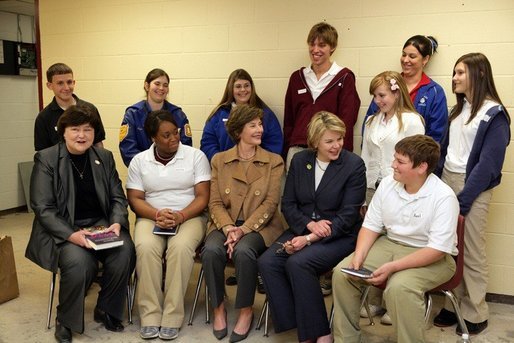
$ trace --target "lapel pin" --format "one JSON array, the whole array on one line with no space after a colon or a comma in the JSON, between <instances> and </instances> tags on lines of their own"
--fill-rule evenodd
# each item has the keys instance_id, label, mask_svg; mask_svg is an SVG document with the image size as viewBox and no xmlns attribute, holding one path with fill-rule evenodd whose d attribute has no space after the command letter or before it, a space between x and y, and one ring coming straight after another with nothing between
<instances>
[{"instance_id":1,"label":"lapel pin","mask_svg":"<svg viewBox=\"0 0 514 343\"><path fill-rule=\"evenodd\" d=\"M95 164L100 165L100 161L99 160L95 160Z\"/></svg>"},{"instance_id":2,"label":"lapel pin","mask_svg":"<svg viewBox=\"0 0 514 343\"><path fill-rule=\"evenodd\" d=\"M306 166L308 170L311 170L312 168L312 166L309 162Z\"/></svg>"}]
</instances>

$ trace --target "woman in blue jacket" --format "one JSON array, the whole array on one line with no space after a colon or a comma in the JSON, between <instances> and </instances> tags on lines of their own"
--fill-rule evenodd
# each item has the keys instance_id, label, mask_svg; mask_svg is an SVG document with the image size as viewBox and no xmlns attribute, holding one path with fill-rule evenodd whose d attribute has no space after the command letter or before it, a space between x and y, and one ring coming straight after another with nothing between
<instances>
[{"instance_id":1,"label":"woman in blue jacket","mask_svg":"<svg viewBox=\"0 0 514 343\"><path fill-rule=\"evenodd\" d=\"M256 93L254 83L248 72L243 69L235 69L229 76L223 96L219 104L211 113L207 119L202 136L200 149L204 152L209 160L218 152L226 151L235 145L227 133L225 126L231 111L232 107L242 104L248 104L259 108L264 111L264 115L262 119L264 130L261 147L271 152L280 154L282 150L283 140L282 130L279 122L276 116L273 112Z\"/></svg>"},{"instance_id":2,"label":"woman in blue jacket","mask_svg":"<svg viewBox=\"0 0 514 343\"><path fill-rule=\"evenodd\" d=\"M180 130L180 140L182 144L192 146L192 134L188 119L186 115L181 108L167 101L166 99L169 92L169 84L170 80L169 76L164 70L156 68L150 71L147 75L144 82L144 89L146 93L146 99L138 102L127 108L120 129L120 140L119 145L120 151L124 164L128 167L133 157L140 152L147 150L152 144L151 138L147 136L144 128L144 124L149 113L153 111L162 110L166 110L172 114Z\"/></svg>"},{"instance_id":3,"label":"woman in blue jacket","mask_svg":"<svg viewBox=\"0 0 514 343\"><path fill-rule=\"evenodd\" d=\"M459 58L454 67L452 87L457 99L457 104L452 108L449 119L449 126L441 142L441 157L439 162L438 171L442 178L456 193L459 201L460 213L465 216L464 259L463 281L454 291L459 303L469 334L478 334L487 327L489 314L485 298L488 280L485 233L487 225L488 210L493 188L501 182L501 172L506 152L506 148L510 140L510 116L501 101L496 90L492 74L492 69L487 57L480 53L469 53ZM447 309L453 308L447 303L434 320L435 325L441 327L451 326L457 322L455 314ZM462 329L457 325L457 334L461 335Z\"/></svg>"},{"instance_id":4,"label":"woman in blue jacket","mask_svg":"<svg viewBox=\"0 0 514 343\"><path fill-rule=\"evenodd\" d=\"M407 40L403 46L402 55L400 59L402 70L402 75L409 91L410 96L416 110L424 119L426 130L426 135L430 136L439 143L445 130L448 116L448 111L446 97L444 91L441 86L427 76L423 71L432 56L436 51L438 46L438 42L434 37L430 36L415 35ZM379 111L377 105L372 101L366 114L366 118L371 115Z\"/></svg>"}]
</instances>

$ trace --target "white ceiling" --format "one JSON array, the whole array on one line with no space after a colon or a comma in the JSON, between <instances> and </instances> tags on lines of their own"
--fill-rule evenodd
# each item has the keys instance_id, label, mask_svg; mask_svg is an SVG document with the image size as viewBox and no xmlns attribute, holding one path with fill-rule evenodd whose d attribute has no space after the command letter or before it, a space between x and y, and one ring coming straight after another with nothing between
<instances>
[{"instance_id":1,"label":"white ceiling","mask_svg":"<svg viewBox=\"0 0 514 343\"><path fill-rule=\"evenodd\" d=\"M35 7L34 0L0 0L0 12L6 12L31 16L35 16Z\"/></svg>"}]
</instances>

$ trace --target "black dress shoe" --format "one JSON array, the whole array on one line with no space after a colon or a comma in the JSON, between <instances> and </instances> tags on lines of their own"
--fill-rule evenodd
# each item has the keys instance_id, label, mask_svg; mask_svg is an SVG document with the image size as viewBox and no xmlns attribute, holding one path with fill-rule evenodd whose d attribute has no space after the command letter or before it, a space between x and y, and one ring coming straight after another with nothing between
<instances>
[{"instance_id":1,"label":"black dress shoe","mask_svg":"<svg viewBox=\"0 0 514 343\"><path fill-rule=\"evenodd\" d=\"M254 317L252 313L252 315L250 325L246 333L242 334L239 334L234 331L232 331L229 341L230 343L234 343L242 341L247 338L252 327Z\"/></svg>"},{"instance_id":2,"label":"black dress shoe","mask_svg":"<svg viewBox=\"0 0 514 343\"><path fill-rule=\"evenodd\" d=\"M72 333L70 329L62 325L56 320L55 332L54 335L56 339L59 343L71 343L72 341Z\"/></svg>"},{"instance_id":3,"label":"black dress shoe","mask_svg":"<svg viewBox=\"0 0 514 343\"><path fill-rule=\"evenodd\" d=\"M228 277L227 278L225 282L226 285L229 286L237 285L237 280L235 275L232 275Z\"/></svg>"},{"instance_id":4,"label":"black dress shoe","mask_svg":"<svg viewBox=\"0 0 514 343\"><path fill-rule=\"evenodd\" d=\"M438 327L446 327L451 326L457 323L457 317L454 313L443 308L439 313L434 319L434 325Z\"/></svg>"},{"instance_id":5,"label":"black dress shoe","mask_svg":"<svg viewBox=\"0 0 514 343\"><path fill-rule=\"evenodd\" d=\"M124 327L120 320L110 315L106 312L103 311L97 307L95 307L94 314L94 318L95 322L99 323L103 323L106 329L110 331L116 332L120 332L124 330Z\"/></svg>"},{"instance_id":6,"label":"black dress shoe","mask_svg":"<svg viewBox=\"0 0 514 343\"><path fill-rule=\"evenodd\" d=\"M466 320L464 320L466 326L470 335L476 335L480 333L487 328L488 324L488 321L486 320L482 322L478 323L473 323ZM462 330L459 324L456 329L456 333L459 335L462 335Z\"/></svg>"},{"instance_id":7,"label":"black dress shoe","mask_svg":"<svg viewBox=\"0 0 514 343\"><path fill-rule=\"evenodd\" d=\"M223 329L219 330L215 330L213 327L213 334L218 340L222 340L223 338L227 336L228 331L227 330L227 312L225 309L224 313L226 325Z\"/></svg>"}]
</instances>

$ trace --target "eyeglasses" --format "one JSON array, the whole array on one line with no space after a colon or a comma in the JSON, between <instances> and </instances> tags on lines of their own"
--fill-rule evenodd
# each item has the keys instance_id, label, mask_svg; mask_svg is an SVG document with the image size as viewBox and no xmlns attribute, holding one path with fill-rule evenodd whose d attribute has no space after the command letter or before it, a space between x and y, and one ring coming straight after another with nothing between
<instances>
[{"instance_id":1,"label":"eyeglasses","mask_svg":"<svg viewBox=\"0 0 514 343\"><path fill-rule=\"evenodd\" d=\"M281 245L279 246L282 246L276 250L275 253L278 254L282 254L284 253L289 254L286 250L286 246L291 246L291 243L289 241L285 243L279 242L278 241L274 243Z\"/></svg>"}]
</instances>

